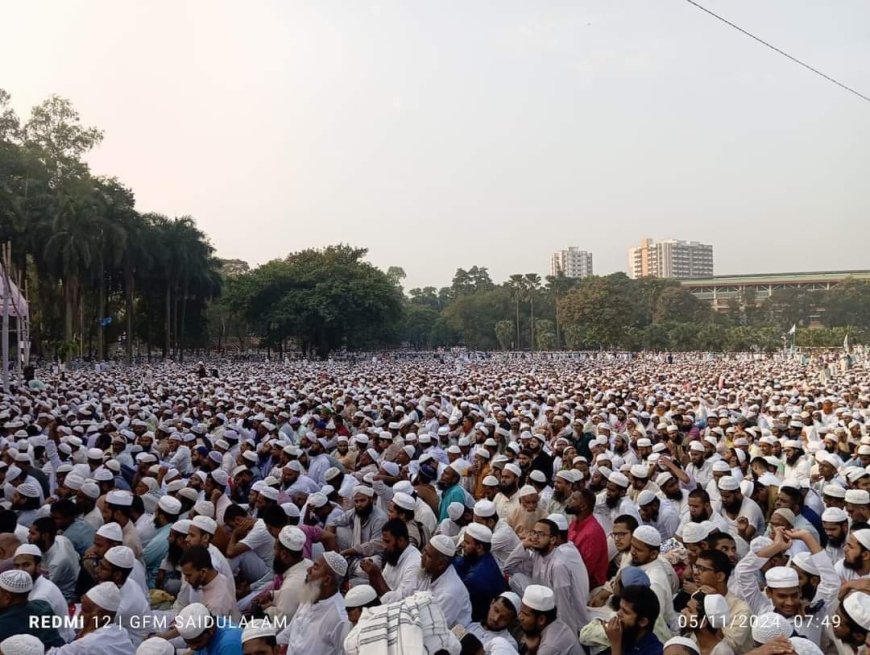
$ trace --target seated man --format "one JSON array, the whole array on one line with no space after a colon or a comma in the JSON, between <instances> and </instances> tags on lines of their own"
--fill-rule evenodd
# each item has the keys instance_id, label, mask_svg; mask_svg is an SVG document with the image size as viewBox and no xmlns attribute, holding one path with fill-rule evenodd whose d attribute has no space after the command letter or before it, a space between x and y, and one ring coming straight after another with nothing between
<instances>
[{"instance_id":1,"label":"seated man","mask_svg":"<svg viewBox=\"0 0 870 655\"><path fill-rule=\"evenodd\" d=\"M525 652L537 655L583 655L583 650L574 632L557 617L556 597L552 590L547 587L533 584L526 587L518 617L523 636L522 640Z\"/></svg>"},{"instance_id":2,"label":"seated man","mask_svg":"<svg viewBox=\"0 0 870 655\"><path fill-rule=\"evenodd\" d=\"M35 617L39 619L34 625L41 625L42 620L55 616L48 603L42 600L29 601L28 596L32 589L33 583L30 575L23 570L10 570L0 574L0 641L12 636L24 633L37 637L46 648L61 646L65 643L55 628L31 627L31 619Z\"/></svg>"}]
</instances>

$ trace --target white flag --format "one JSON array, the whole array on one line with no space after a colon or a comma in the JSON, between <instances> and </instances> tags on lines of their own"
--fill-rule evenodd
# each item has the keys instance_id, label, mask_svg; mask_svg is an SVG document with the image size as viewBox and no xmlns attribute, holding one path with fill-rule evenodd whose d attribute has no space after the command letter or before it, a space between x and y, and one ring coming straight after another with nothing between
<instances>
[{"instance_id":1,"label":"white flag","mask_svg":"<svg viewBox=\"0 0 870 655\"><path fill-rule=\"evenodd\" d=\"M790 335L794 335L796 331L796 324L793 324L792 328L789 330L788 334Z\"/></svg>"}]
</instances>

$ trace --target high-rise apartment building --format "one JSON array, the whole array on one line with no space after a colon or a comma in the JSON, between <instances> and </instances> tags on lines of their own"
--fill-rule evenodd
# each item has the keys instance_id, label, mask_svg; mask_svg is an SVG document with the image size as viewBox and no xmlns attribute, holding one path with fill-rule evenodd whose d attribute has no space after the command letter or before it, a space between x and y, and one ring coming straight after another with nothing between
<instances>
[{"instance_id":1,"label":"high-rise apartment building","mask_svg":"<svg viewBox=\"0 0 870 655\"><path fill-rule=\"evenodd\" d=\"M638 278L647 276L663 278L677 278L682 279L713 277L713 246L693 241L670 240L662 241L654 241L650 239L643 239L639 247L629 248L628 269L630 278Z\"/></svg>"},{"instance_id":2,"label":"high-rise apartment building","mask_svg":"<svg viewBox=\"0 0 870 655\"><path fill-rule=\"evenodd\" d=\"M573 278L584 278L593 274L593 267L592 254L574 247L569 247L568 249L559 251L554 253L551 258L551 274L555 276L562 272L566 277Z\"/></svg>"}]
</instances>

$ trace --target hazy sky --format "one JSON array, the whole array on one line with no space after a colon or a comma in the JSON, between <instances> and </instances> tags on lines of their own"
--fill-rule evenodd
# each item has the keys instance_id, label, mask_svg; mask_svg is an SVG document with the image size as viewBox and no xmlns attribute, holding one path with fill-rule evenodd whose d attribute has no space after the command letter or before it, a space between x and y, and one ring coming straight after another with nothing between
<instances>
[{"instance_id":1,"label":"hazy sky","mask_svg":"<svg viewBox=\"0 0 870 655\"><path fill-rule=\"evenodd\" d=\"M21 114L53 92L72 99L86 123L105 129L105 142L88 158L95 173L115 175L135 190L139 210L194 216L222 256L258 264L302 248L344 241L369 248L373 264L402 266L409 275L405 287L448 284L456 267L487 266L496 282L515 272L548 273L550 252L573 244L593 252L596 274L626 269L627 248L644 237L693 239L713 244L716 274L870 268L870 105L775 54L681 0L504 0L310 1L3 0L0 81ZM863 0L700 0L707 7L870 96L870 4Z\"/></svg>"}]
</instances>

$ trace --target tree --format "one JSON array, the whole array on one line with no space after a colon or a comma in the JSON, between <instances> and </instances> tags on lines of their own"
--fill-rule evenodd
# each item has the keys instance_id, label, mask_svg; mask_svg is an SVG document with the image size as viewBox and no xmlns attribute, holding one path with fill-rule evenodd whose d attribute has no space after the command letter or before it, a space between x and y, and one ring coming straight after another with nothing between
<instances>
[{"instance_id":1,"label":"tree","mask_svg":"<svg viewBox=\"0 0 870 655\"><path fill-rule=\"evenodd\" d=\"M502 320L495 323L495 332L498 343L502 350L509 350L513 339L513 323L508 320Z\"/></svg>"},{"instance_id":2,"label":"tree","mask_svg":"<svg viewBox=\"0 0 870 655\"><path fill-rule=\"evenodd\" d=\"M520 273L511 275L507 284L513 294L516 311L516 327L517 331L516 350L522 350L522 343L520 335L520 313L519 309L520 301L526 294L526 282L525 277Z\"/></svg>"},{"instance_id":3,"label":"tree","mask_svg":"<svg viewBox=\"0 0 870 655\"><path fill-rule=\"evenodd\" d=\"M546 289L553 303L555 316L555 327L556 347L557 349L561 346L560 329L560 320L558 308L558 304L570 290L576 287L577 279L566 277L561 269L556 276L551 275L546 277Z\"/></svg>"},{"instance_id":4,"label":"tree","mask_svg":"<svg viewBox=\"0 0 870 655\"><path fill-rule=\"evenodd\" d=\"M680 286L671 286L662 289L655 302L653 317L654 322L674 321L687 323L700 322L706 319L711 311L709 307L697 298L688 290Z\"/></svg>"},{"instance_id":5,"label":"tree","mask_svg":"<svg viewBox=\"0 0 870 655\"><path fill-rule=\"evenodd\" d=\"M553 321L544 319L538 319L535 323L536 341L538 349L545 351L550 351L554 349L556 344L556 340Z\"/></svg>"},{"instance_id":6,"label":"tree","mask_svg":"<svg viewBox=\"0 0 870 655\"><path fill-rule=\"evenodd\" d=\"M530 305L530 326L531 330L530 349L534 352L535 342L535 329L534 306L535 295L541 286L541 280L540 275L533 273L527 273L525 276L525 287Z\"/></svg>"}]
</instances>

